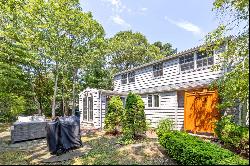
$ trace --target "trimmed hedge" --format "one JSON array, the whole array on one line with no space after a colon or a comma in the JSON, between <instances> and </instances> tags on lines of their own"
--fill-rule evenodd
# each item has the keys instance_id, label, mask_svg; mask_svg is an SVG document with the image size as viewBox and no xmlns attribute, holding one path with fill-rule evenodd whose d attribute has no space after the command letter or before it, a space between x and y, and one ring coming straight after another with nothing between
<instances>
[{"instance_id":1,"label":"trimmed hedge","mask_svg":"<svg viewBox=\"0 0 250 166\"><path fill-rule=\"evenodd\" d=\"M122 115L124 108L123 110L123 105L122 101L119 96L113 96L108 103L108 110L105 117L104 124L104 129L106 132L116 134L118 132L118 128L120 124L121 119L121 115Z\"/></svg>"},{"instance_id":2,"label":"trimmed hedge","mask_svg":"<svg viewBox=\"0 0 250 166\"><path fill-rule=\"evenodd\" d=\"M185 165L213 165L217 164L240 165L248 165L249 161L241 158L240 156L236 155L230 151L222 148L215 144L210 143L204 141L199 138L195 137L183 132L177 131L173 131L171 132L167 132L161 135L158 135L159 141L161 145L165 148L169 156L173 158L178 164Z\"/></svg>"}]
</instances>

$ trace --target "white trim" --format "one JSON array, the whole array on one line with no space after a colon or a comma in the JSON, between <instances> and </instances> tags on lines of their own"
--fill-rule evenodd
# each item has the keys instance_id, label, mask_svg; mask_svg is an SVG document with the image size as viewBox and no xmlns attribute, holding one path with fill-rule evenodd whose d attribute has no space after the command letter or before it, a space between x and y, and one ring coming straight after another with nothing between
<instances>
[{"instance_id":1,"label":"white trim","mask_svg":"<svg viewBox=\"0 0 250 166\"><path fill-rule=\"evenodd\" d=\"M160 93L151 93L153 94L147 94L147 103L145 104L145 108L148 109L157 109L161 108L161 97ZM155 107L155 102L154 95L158 95L159 97L159 107ZM152 107L148 107L148 99L149 95L153 96L152 97Z\"/></svg>"}]
</instances>

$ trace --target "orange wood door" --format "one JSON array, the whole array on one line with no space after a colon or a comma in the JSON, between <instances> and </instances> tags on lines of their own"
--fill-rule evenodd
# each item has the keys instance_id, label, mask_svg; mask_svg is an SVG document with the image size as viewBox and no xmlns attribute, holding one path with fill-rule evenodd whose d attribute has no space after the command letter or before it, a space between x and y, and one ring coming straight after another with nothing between
<instances>
[{"instance_id":1,"label":"orange wood door","mask_svg":"<svg viewBox=\"0 0 250 166\"><path fill-rule=\"evenodd\" d=\"M205 89L202 91L185 92L184 111L184 128L185 130L189 130L195 132L199 132L214 133L214 123L218 120L219 116L219 113L216 108L216 105L218 101L218 95L217 91L208 91Z\"/></svg>"}]
</instances>

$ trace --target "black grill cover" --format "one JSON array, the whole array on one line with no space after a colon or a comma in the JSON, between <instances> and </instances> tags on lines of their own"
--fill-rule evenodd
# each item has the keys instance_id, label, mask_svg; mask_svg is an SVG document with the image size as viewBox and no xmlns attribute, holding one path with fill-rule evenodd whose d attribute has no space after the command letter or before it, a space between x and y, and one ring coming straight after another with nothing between
<instances>
[{"instance_id":1,"label":"black grill cover","mask_svg":"<svg viewBox=\"0 0 250 166\"><path fill-rule=\"evenodd\" d=\"M57 151L60 143L59 142L59 121L53 121L55 122L51 122L47 123L46 129L47 133L47 143L49 150L52 154L55 154Z\"/></svg>"},{"instance_id":2,"label":"black grill cover","mask_svg":"<svg viewBox=\"0 0 250 166\"><path fill-rule=\"evenodd\" d=\"M58 154L66 151L70 149L77 148L82 146L82 143L80 133L80 119L75 116L71 116L67 117L61 117L54 120L54 121L47 124L47 142L49 147L49 151L53 154Z\"/></svg>"}]
</instances>

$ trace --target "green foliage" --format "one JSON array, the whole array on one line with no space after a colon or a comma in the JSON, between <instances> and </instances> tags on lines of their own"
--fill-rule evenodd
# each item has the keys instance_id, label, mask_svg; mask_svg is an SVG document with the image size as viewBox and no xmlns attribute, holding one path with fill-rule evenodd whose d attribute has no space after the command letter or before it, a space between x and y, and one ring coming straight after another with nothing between
<instances>
[{"instance_id":1,"label":"green foliage","mask_svg":"<svg viewBox=\"0 0 250 166\"><path fill-rule=\"evenodd\" d=\"M16 94L6 94L0 93L0 122L11 122L14 120L16 120L16 116L21 114L25 114L25 110L26 102L24 98L25 97L19 96L14 95Z\"/></svg>"},{"instance_id":2,"label":"green foliage","mask_svg":"<svg viewBox=\"0 0 250 166\"><path fill-rule=\"evenodd\" d=\"M10 0L6 1L1 1L0 6L0 89L0 93L12 94L16 96L24 97L24 100L28 101L24 109L31 114L34 110L40 113L50 114L55 115L55 111L56 103L62 102L65 108L69 106L69 101L73 101L74 107L75 97L78 92L82 80L77 78L81 78L84 72L78 72L84 70L86 65L94 61L93 59L103 55L101 49L104 42L104 30L100 24L94 19L91 13L82 12L80 5L79 0L52 0L48 1L32 0L22 1ZM11 112L6 107L6 112Z\"/></svg>"},{"instance_id":3,"label":"green foliage","mask_svg":"<svg viewBox=\"0 0 250 166\"><path fill-rule=\"evenodd\" d=\"M125 109L122 118L122 122L123 140L127 143L131 143L133 139L134 139L136 134L140 134L146 131L146 118L145 114L144 109L145 108L144 103L140 96L132 93L130 92L127 97Z\"/></svg>"},{"instance_id":4,"label":"green foliage","mask_svg":"<svg viewBox=\"0 0 250 166\"><path fill-rule=\"evenodd\" d=\"M162 119L160 120L156 130L157 135L160 136L167 132L169 132L173 130L174 124L173 120L166 118L164 119Z\"/></svg>"},{"instance_id":5,"label":"green foliage","mask_svg":"<svg viewBox=\"0 0 250 166\"><path fill-rule=\"evenodd\" d=\"M216 122L215 132L219 139L224 142L225 145L229 146L241 151L244 150L249 150L249 129L246 127L241 126L236 124L232 121L232 115L222 117L218 122Z\"/></svg>"},{"instance_id":6,"label":"green foliage","mask_svg":"<svg viewBox=\"0 0 250 166\"><path fill-rule=\"evenodd\" d=\"M108 55L111 61L110 63L112 68L116 71L114 72L119 72L138 66L148 62L151 62L152 60L156 60L161 58L164 57L161 53L159 48L154 45L150 45L144 35L138 32L126 31L121 31L114 35L114 37L110 38L109 41L109 51Z\"/></svg>"},{"instance_id":7,"label":"green foliage","mask_svg":"<svg viewBox=\"0 0 250 166\"><path fill-rule=\"evenodd\" d=\"M171 44L169 43L167 43L163 44L162 42L158 41L156 42L154 42L153 45L159 48L162 55L167 56L171 55L175 53L177 53L177 49L173 49Z\"/></svg>"},{"instance_id":8,"label":"green foliage","mask_svg":"<svg viewBox=\"0 0 250 166\"><path fill-rule=\"evenodd\" d=\"M97 57L96 60L88 64L86 70L85 68L85 73L83 78L84 84L83 86L86 88L87 87L101 89L112 89L113 87L112 77L112 73L109 68L106 68L107 63L104 57Z\"/></svg>"},{"instance_id":9,"label":"green foliage","mask_svg":"<svg viewBox=\"0 0 250 166\"><path fill-rule=\"evenodd\" d=\"M207 45L207 49L215 50L219 49L221 45L226 44L227 48L223 53L218 54L220 63L216 65L214 69L217 70L221 68L227 68L228 72L222 77L214 82L213 86L218 89L220 99L222 102L218 104L218 108L222 110L227 108L231 108L237 106L238 102L243 103L247 103L249 96L249 0L215 0L213 9L217 11L218 17L221 21L219 26L214 31L210 33L205 37L205 41ZM249 111L248 107L245 111ZM232 36L228 37L225 36Z\"/></svg>"},{"instance_id":10,"label":"green foliage","mask_svg":"<svg viewBox=\"0 0 250 166\"><path fill-rule=\"evenodd\" d=\"M104 120L105 125L104 127L105 131L109 132L110 133L116 133L118 131L118 127L120 126L122 111L123 113L123 104L119 96L113 96L108 103L108 110L105 117L105 122Z\"/></svg>"},{"instance_id":11,"label":"green foliage","mask_svg":"<svg viewBox=\"0 0 250 166\"><path fill-rule=\"evenodd\" d=\"M195 137L183 132L177 131L173 131L171 132L167 132L161 135L158 135L159 141L161 145L165 148L169 156L173 158L178 164L185 165L205 165L228 164L233 164L238 163L236 164L244 165L249 164L249 161L242 158L228 150L224 149L219 146L218 145L207 142L204 141L199 138Z\"/></svg>"}]
</instances>

